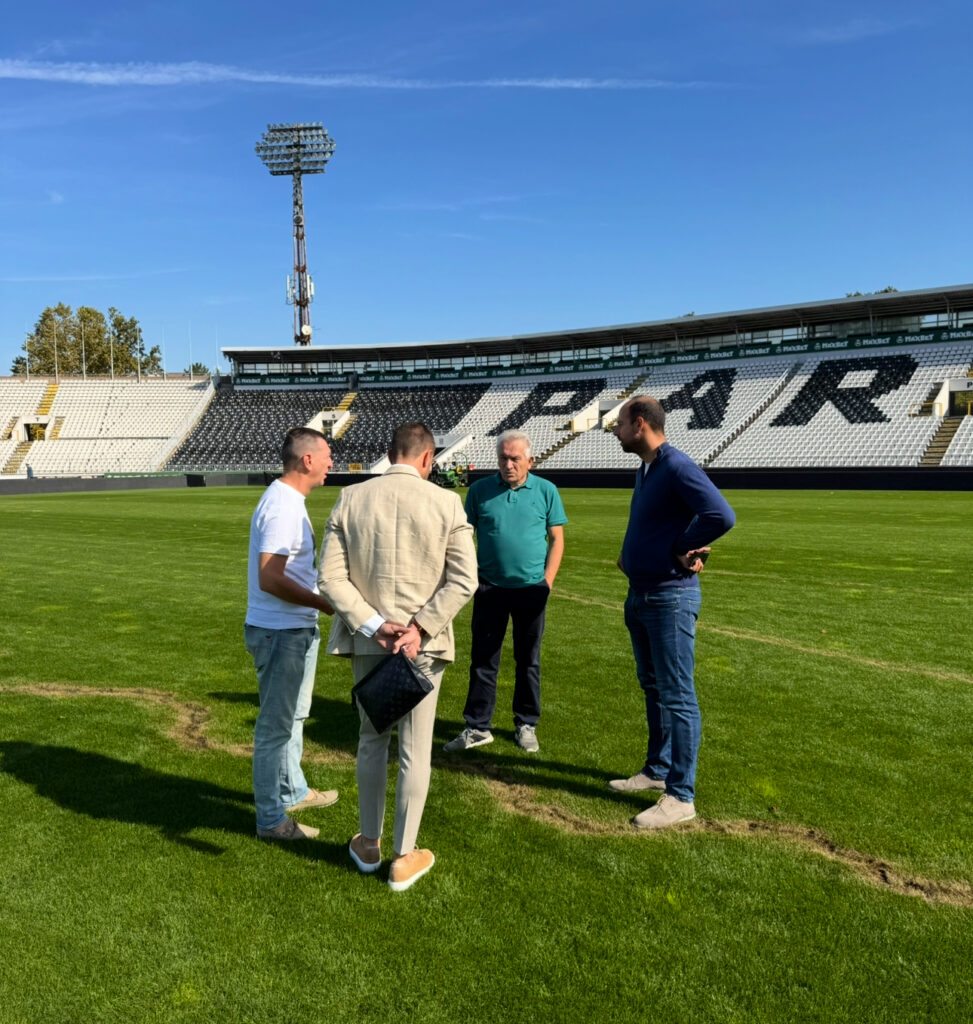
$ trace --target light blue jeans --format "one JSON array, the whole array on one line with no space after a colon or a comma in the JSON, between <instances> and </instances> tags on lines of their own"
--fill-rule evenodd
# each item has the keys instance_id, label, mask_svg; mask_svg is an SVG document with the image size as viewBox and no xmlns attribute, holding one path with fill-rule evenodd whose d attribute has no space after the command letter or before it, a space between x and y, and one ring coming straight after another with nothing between
<instances>
[{"instance_id":1,"label":"light blue jeans","mask_svg":"<svg viewBox=\"0 0 973 1024\"><path fill-rule=\"evenodd\" d=\"M269 629L248 625L244 627L246 646L254 661L258 678L260 707L254 732L253 783L258 829L272 829L285 822L285 809L301 801L310 791L300 765L303 749L303 725L310 712L320 638L317 626L286 629Z\"/></svg>"},{"instance_id":2,"label":"light blue jeans","mask_svg":"<svg viewBox=\"0 0 973 1024\"><path fill-rule=\"evenodd\" d=\"M645 699L648 741L644 772L652 778L665 780L667 793L682 801L693 801L697 758L701 732L700 712L694 686L694 650L695 628L700 606L700 589L695 587L662 587L646 592L629 591L625 604L625 623L630 632L638 677Z\"/></svg>"}]
</instances>

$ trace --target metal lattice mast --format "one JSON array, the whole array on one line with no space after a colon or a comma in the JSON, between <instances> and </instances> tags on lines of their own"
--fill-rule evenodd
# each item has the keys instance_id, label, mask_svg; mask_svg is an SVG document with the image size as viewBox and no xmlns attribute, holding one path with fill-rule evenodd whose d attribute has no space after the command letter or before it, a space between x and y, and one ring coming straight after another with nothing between
<instances>
[{"instance_id":1,"label":"metal lattice mast","mask_svg":"<svg viewBox=\"0 0 973 1024\"><path fill-rule=\"evenodd\" d=\"M291 175L293 179L294 277L287 277L287 302L294 305L294 330L295 344L310 345L312 331L309 306L314 297L313 281L307 271L307 266L302 178L304 174L324 173L326 164L335 151L335 143L320 123L271 124L254 149L273 176Z\"/></svg>"}]
</instances>

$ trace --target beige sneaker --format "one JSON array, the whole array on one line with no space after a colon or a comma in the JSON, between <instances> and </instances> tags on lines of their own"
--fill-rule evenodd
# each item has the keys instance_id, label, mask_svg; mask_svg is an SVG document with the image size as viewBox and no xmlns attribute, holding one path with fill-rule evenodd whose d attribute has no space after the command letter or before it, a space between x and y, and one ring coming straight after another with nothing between
<instances>
[{"instance_id":1,"label":"beige sneaker","mask_svg":"<svg viewBox=\"0 0 973 1024\"><path fill-rule=\"evenodd\" d=\"M257 836L264 839L292 841L307 838L315 838L319 835L320 829L302 824L291 818L287 818L284 822L272 829L257 829Z\"/></svg>"},{"instance_id":2,"label":"beige sneaker","mask_svg":"<svg viewBox=\"0 0 973 1024\"><path fill-rule=\"evenodd\" d=\"M311 788L304 799L286 808L288 812L292 813L312 808L318 808L330 806L338 800L338 794L337 790L319 791Z\"/></svg>"},{"instance_id":3,"label":"beige sneaker","mask_svg":"<svg viewBox=\"0 0 973 1024\"><path fill-rule=\"evenodd\" d=\"M608 785L610 789L621 792L632 792L652 790L665 790L665 780L651 778L642 771L631 777L624 779L616 779L609 781Z\"/></svg>"},{"instance_id":4,"label":"beige sneaker","mask_svg":"<svg viewBox=\"0 0 973 1024\"><path fill-rule=\"evenodd\" d=\"M407 889L431 869L435 861L435 855L428 849L415 849L410 853L402 856L393 861L390 870L388 884L393 891L399 892Z\"/></svg>"},{"instance_id":5,"label":"beige sneaker","mask_svg":"<svg viewBox=\"0 0 973 1024\"><path fill-rule=\"evenodd\" d=\"M370 874L378 870L381 865L381 857L380 846L371 846L366 844L360 832L351 839L349 846L349 855L361 872Z\"/></svg>"},{"instance_id":6,"label":"beige sneaker","mask_svg":"<svg viewBox=\"0 0 973 1024\"><path fill-rule=\"evenodd\" d=\"M668 827L694 819L696 815L694 803L681 801L668 794L664 794L654 805L637 815L632 821L637 829L658 829Z\"/></svg>"}]
</instances>

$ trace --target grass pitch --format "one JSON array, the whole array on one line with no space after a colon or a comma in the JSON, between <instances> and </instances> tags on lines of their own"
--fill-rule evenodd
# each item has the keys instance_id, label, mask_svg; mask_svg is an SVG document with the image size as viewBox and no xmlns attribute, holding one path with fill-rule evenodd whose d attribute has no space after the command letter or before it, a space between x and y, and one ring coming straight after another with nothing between
<instances>
[{"instance_id":1,"label":"grass pitch","mask_svg":"<svg viewBox=\"0 0 973 1024\"><path fill-rule=\"evenodd\" d=\"M606 780L638 770L644 753L644 715L621 613L625 584L614 565L628 513L626 491L565 491L567 554L548 610L539 755L523 755L512 742L510 653L505 654L493 745L450 758L440 748L462 725L470 611L457 620L458 664L447 671L440 707L432 788L419 840L438 854L435 870L405 895L355 871L345 849L357 823L353 754L357 736L347 663L321 656L305 766L312 785L341 790L339 804L303 816L321 829L321 840L283 849L255 841L248 752L256 709L254 672L242 644L248 523L258 490L238 489L2 498L0 590L0 1022L226 1021L823 1022L963 1021L973 1018L973 820L970 812L973 664L969 635L973 562L969 495L930 493L728 492L740 524L717 544L704 575L696 680L703 714L696 823L658 836L635 834L628 821L647 801L607 791ZM336 491L325 487L308 500L319 538Z\"/></svg>"}]
</instances>

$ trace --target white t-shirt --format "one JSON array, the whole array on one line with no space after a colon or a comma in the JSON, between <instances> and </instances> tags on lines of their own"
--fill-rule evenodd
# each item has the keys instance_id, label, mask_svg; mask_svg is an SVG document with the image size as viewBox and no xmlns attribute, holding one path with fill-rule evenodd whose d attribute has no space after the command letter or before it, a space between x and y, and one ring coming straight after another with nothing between
<instances>
[{"instance_id":1,"label":"white t-shirt","mask_svg":"<svg viewBox=\"0 0 973 1024\"><path fill-rule=\"evenodd\" d=\"M276 479L263 494L254 512L251 523L248 569L248 605L246 623L253 626L275 629L285 629L317 625L318 610L288 602L260 589L258 579L260 553L286 554L285 575L318 594L315 537L306 511L304 494Z\"/></svg>"}]
</instances>

